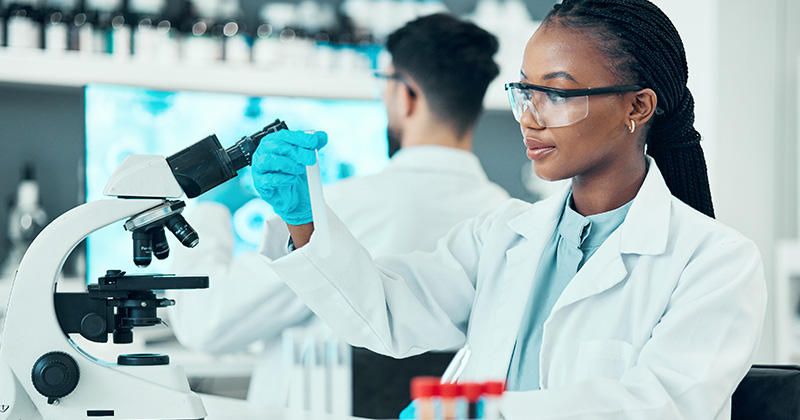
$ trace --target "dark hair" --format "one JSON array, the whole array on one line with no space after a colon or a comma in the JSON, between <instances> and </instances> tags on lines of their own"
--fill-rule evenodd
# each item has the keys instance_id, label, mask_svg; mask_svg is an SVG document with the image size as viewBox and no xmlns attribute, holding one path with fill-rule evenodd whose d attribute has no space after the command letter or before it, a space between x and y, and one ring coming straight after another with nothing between
<instances>
[{"instance_id":1,"label":"dark hair","mask_svg":"<svg viewBox=\"0 0 800 420\"><path fill-rule=\"evenodd\" d=\"M419 18L410 22L390 35L387 40L386 47L392 58L395 69L410 76L419 84L434 114L444 121L451 124L461 135L473 127L482 109L483 100L488 84L499 74L499 68L492 58L499 48L496 37L475 25L447 14L440 13Z\"/></svg>"},{"instance_id":2,"label":"dark hair","mask_svg":"<svg viewBox=\"0 0 800 420\"><path fill-rule=\"evenodd\" d=\"M658 99L658 108L649 126L646 142L647 152L655 161L662 172L666 183L673 195L702 213L714 218L714 213L704 155L700 143L700 134L694 129L694 99L687 86L688 70L683 44L677 30L669 19L657 6L646 0L565 0L560 4L556 4L543 21L545 25L557 23L569 28L591 29L585 32L595 38L600 48L610 58L610 69L620 78L619 82L626 84L637 84L654 90Z\"/></svg>"}]
</instances>

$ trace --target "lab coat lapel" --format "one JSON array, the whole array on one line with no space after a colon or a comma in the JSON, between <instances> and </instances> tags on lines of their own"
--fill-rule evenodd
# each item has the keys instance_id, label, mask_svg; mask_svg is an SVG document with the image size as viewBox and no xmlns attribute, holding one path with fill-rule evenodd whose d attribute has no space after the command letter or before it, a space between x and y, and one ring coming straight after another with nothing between
<instances>
[{"instance_id":1,"label":"lab coat lapel","mask_svg":"<svg viewBox=\"0 0 800 420\"><path fill-rule=\"evenodd\" d=\"M554 314L562 308L593 295L599 294L609 289L624 279L627 274L619 249L620 237L618 228L594 254L591 258L575 275L564 290L554 306L551 314Z\"/></svg>"},{"instance_id":2,"label":"lab coat lapel","mask_svg":"<svg viewBox=\"0 0 800 420\"><path fill-rule=\"evenodd\" d=\"M649 169L642 186L634 199L625 219L618 229L612 233L584 266L577 272L555 304L552 314L565 307L585 298L599 294L613 287L626 277L627 270L623 261L623 254L656 255L663 253L666 249L668 239L669 219L671 194L654 162L649 158Z\"/></svg>"},{"instance_id":3,"label":"lab coat lapel","mask_svg":"<svg viewBox=\"0 0 800 420\"><path fill-rule=\"evenodd\" d=\"M527 302L530 298L531 288L544 248L553 234L570 187L566 186L561 192L533 205L531 209L512 219L508 223L509 228L521 236L519 241L506 251L506 264L499 290L493 325L500 326L489 333L493 336L490 363L491 367L482 377L505 377L517 337L518 331Z\"/></svg>"}]
</instances>

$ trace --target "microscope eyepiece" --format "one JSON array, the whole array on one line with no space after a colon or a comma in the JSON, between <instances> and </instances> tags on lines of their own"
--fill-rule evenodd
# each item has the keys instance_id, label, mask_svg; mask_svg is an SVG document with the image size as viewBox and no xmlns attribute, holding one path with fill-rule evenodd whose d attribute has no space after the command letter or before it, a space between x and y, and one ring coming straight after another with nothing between
<instances>
[{"instance_id":1,"label":"microscope eyepiece","mask_svg":"<svg viewBox=\"0 0 800 420\"><path fill-rule=\"evenodd\" d=\"M184 149L166 158L174 176L180 186L189 198L194 198L224 182L237 176L237 171L250 164L252 156L263 137L270 133L288 128L285 122L277 119L272 123L266 126L259 131L249 136L245 136L228 149L224 149L216 136L211 135Z\"/></svg>"},{"instance_id":2,"label":"microscope eyepiece","mask_svg":"<svg viewBox=\"0 0 800 420\"><path fill-rule=\"evenodd\" d=\"M199 237L197 233L188 223L182 215L178 214L168 218L165 225L176 237L184 246L191 248L195 247L199 242Z\"/></svg>"}]
</instances>

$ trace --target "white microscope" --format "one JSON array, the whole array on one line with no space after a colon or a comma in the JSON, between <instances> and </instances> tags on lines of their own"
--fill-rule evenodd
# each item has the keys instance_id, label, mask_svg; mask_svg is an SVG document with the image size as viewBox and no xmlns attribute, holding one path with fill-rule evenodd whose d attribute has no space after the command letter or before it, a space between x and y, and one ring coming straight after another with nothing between
<instances>
[{"instance_id":1,"label":"white microscope","mask_svg":"<svg viewBox=\"0 0 800 420\"><path fill-rule=\"evenodd\" d=\"M190 390L183 368L169 363L169 357L162 354L121 354L115 364L97 359L79 347L68 334L78 333L93 342L107 342L110 333L115 343L130 343L133 339L132 328L159 324L156 308L174 305L175 301L156 297L154 290L208 288L208 277L181 277L170 275L128 275L118 270L110 270L84 293L56 293L56 283L66 258L85 237L96 230L127 218L123 228L133 233L134 261L138 266L149 266L152 254L163 260L169 252L164 231L165 226L187 247L198 244L198 236L180 214L185 205L179 198L185 193L188 198L193 198L236 176L238 170L250 164L252 155L262 138L272 132L287 128L284 122L277 120L257 133L244 137L226 151L213 134L172 156L130 155L114 172L104 191L105 195L118 198L85 203L63 214L47 226L30 245L18 268L9 298L0 353L0 420L144 419L198 420L206 417L206 411L199 397Z\"/></svg>"}]
</instances>

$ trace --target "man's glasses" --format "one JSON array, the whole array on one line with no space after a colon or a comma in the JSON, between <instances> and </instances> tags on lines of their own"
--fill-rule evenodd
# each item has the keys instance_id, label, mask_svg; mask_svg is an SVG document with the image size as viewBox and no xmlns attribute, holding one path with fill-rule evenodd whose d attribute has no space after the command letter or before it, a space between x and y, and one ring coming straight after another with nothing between
<instances>
[{"instance_id":1,"label":"man's glasses","mask_svg":"<svg viewBox=\"0 0 800 420\"><path fill-rule=\"evenodd\" d=\"M390 73L374 72L374 75L381 83L379 87L382 93L385 89L387 80L394 80L399 82L406 86L411 96L415 98L416 94L414 90L401 74L397 73Z\"/></svg>"},{"instance_id":2,"label":"man's glasses","mask_svg":"<svg viewBox=\"0 0 800 420\"><path fill-rule=\"evenodd\" d=\"M636 85L614 86L606 87L564 90L523 83L506 83L505 87L515 119L519 122L526 111L530 112L539 126L551 128L562 127L574 124L588 117L588 96L609 94L641 90L640 86Z\"/></svg>"}]
</instances>

